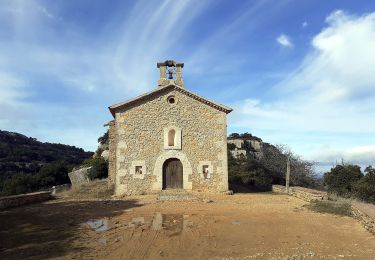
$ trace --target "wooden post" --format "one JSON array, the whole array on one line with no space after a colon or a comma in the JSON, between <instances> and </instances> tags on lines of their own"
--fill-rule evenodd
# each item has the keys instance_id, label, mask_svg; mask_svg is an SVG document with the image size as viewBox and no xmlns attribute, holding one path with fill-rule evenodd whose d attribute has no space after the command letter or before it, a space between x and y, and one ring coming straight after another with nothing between
<instances>
[{"instance_id":1,"label":"wooden post","mask_svg":"<svg viewBox=\"0 0 375 260\"><path fill-rule=\"evenodd\" d=\"M290 158L288 154L287 160L287 164L286 177L286 193L289 194L289 190L290 174Z\"/></svg>"}]
</instances>

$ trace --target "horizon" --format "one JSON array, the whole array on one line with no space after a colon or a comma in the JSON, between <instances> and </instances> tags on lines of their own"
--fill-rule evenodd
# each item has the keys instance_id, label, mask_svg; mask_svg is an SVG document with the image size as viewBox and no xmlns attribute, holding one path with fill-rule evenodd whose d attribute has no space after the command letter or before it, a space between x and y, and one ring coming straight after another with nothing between
<instances>
[{"instance_id":1,"label":"horizon","mask_svg":"<svg viewBox=\"0 0 375 260\"><path fill-rule=\"evenodd\" d=\"M234 5L226 1L112 1L110 5L102 1L3 1L0 7L0 129L23 134L44 142L61 143L75 146L95 152L98 137L106 131L104 124L112 119L108 106L134 97L157 88L158 73L156 62L172 59L185 63L184 78L186 88L207 98L231 107L235 110L228 115L228 134L248 132L271 144L284 144L305 160L315 161L322 165L330 165L342 160L360 165L375 165L375 72L375 7L372 1L351 2L347 1L277 1L239 1Z\"/></svg>"}]
</instances>

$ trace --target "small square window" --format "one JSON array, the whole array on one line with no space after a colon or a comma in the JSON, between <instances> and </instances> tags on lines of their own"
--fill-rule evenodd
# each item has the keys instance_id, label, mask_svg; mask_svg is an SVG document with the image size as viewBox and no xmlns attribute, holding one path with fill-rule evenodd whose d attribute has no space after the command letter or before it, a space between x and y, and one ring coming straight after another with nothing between
<instances>
[{"instance_id":1,"label":"small square window","mask_svg":"<svg viewBox=\"0 0 375 260\"><path fill-rule=\"evenodd\" d=\"M207 165L203 165L202 168L202 173L204 177L204 179L208 179L209 177L209 166Z\"/></svg>"},{"instance_id":2,"label":"small square window","mask_svg":"<svg viewBox=\"0 0 375 260\"><path fill-rule=\"evenodd\" d=\"M139 174L139 175L143 174L142 170L142 166L135 166L135 174Z\"/></svg>"},{"instance_id":3,"label":"small square window","mask_svg":"<svg viewBox=\"0 0 375 260\"><path fill-rule=\"evenodd\" d=\"M199 174L201 179L208 181L211 180L213 176L212 176L214 172L213 171L213 166L211 162L209 161L200 161L198 165L198 166L197 170Z\"/></svg>"}]
</instances>

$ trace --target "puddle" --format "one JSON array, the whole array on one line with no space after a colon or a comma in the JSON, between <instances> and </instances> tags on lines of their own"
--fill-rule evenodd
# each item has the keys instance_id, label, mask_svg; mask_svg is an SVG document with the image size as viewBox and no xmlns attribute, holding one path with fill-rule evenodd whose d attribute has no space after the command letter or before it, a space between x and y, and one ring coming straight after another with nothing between
<instances>
[{"instance_id":1,"label":"puddle","mask_svg":"<svg viewBox=\"0 0 375 260\"><path fill-rule=\"evenodd\" d=\"M167 231L170 235L176 235L181 233L182 231L187 230L193 227L193 222L189 219L189 215L167 214L156 213L153 218L151 228L154 230L163 230Z\"/></svg>"},{"instance_id":2,"label":"puddle","mask_svg":"<svg viewBox=\"0 0 375 260\"><path fill-rule=\"evenodd\" d=\"M85 222L85 223L91 227L91 228L97 232L103 232L108 230L108 220L106 219L91 219Z\"/></svg>"},{"instance_id":3,"label":"puddle","mask_svg":"<svg viewBox=\"0 0 375 260\"><path fill-rule=\"evenodd\" d=\"M240 225L240 221L236 220L234 221L232 221L231 224L234 225Z\"/></svg>"},{"instance_id":4,"label":"puddle","mask_svg":"<svg viewBox=\"0 0 375 260\"><path fill-rule=\"evenodd\" d=\"M148 230L160 231L165 232L166 235L171 236L178 235L182 233L183 231L191 229L193 226L193 222L189 219L189 215L173 214L163 214L158 212L153 215L132 218L130 221L124 222L116 220L112 223L109 219L90 219L85 222L90 228L96 232L104 232L109 229L109 225L113 228L125 229L131 231L132 239L135 239L144 235L142 233ZM101 238L102 239L96 240L101 244L105 244L108 242L106 240Z\"/></svg>"},{"instance_id":5,"label":"puddle","mask_svg":"<svg viewBox=\"0 0 375 260\"><path fill-rule=\"evenodd\" d=\"M107 239L103 238L101 238L96 241L99 243L105 245L107 244Z\"/></svg>"}]
</instances>

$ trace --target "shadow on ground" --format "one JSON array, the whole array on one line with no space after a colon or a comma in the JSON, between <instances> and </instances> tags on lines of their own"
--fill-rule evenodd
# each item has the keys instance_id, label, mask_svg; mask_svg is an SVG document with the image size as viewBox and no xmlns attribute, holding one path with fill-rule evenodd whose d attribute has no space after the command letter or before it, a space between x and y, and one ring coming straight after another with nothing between
<instances>
[{"instance_id":1,"label":"shadow on ground","mask_svg":"<svg viewBox=\"0 0 375 260\"><path fill-rule=\"evenodd\" d=\"M57 201L46 203L37 204L11 209L0 212L0 259L22 259L26 258L39 259L51 258L66 255L67 253L85 250L84 245L78 246L72 242L80 235L79 226L89 219L110 218L121 214L124 210L140 206L136 200L129 200L125 201L119 200L117 201Z\"/></svg>"},{"instance_id":2,"label":"shadow on ground","mask_svg":"<svg viewBox=\"0 0 375 260\"><path fill-rule=\"evenodd\" d=\"M229 183L229 189L231 190L235 193L256 193L269 194L273 194L270 188L269 190L261 189L252 186L236 183Z\"/></svg>"}]
</instances>

